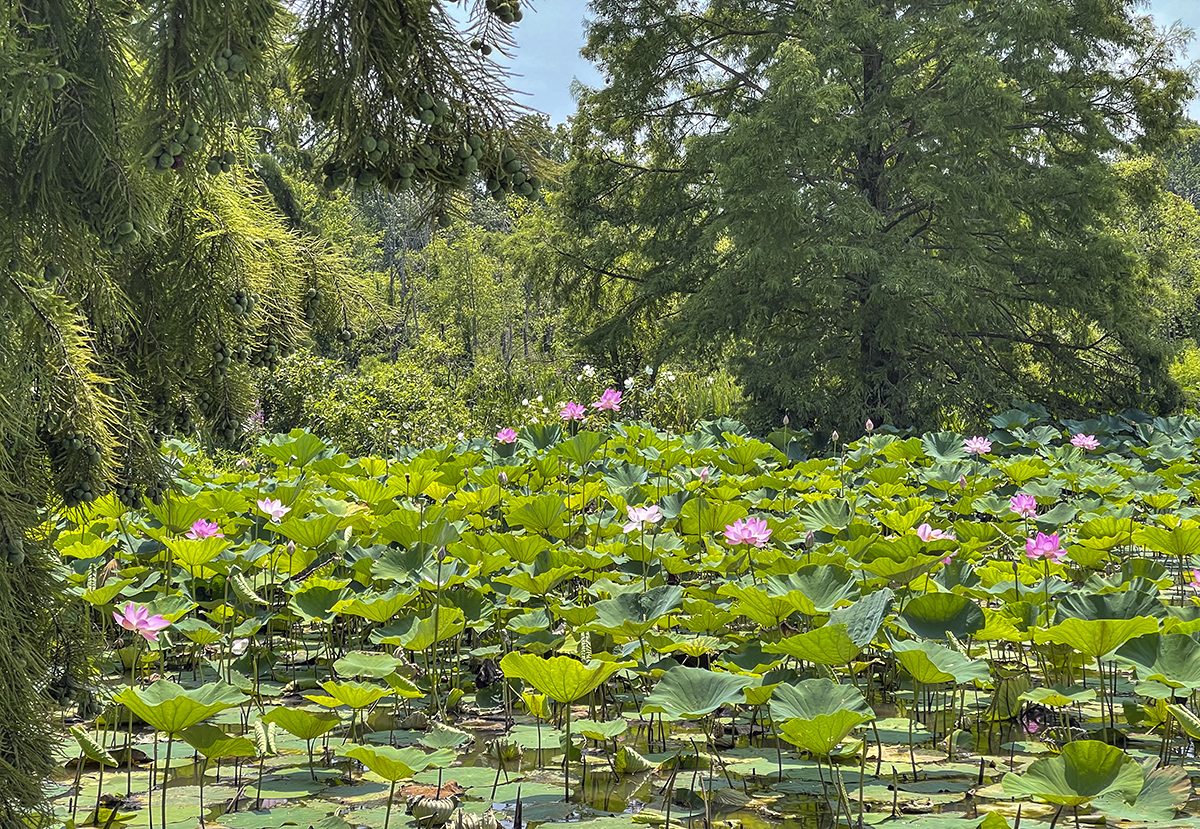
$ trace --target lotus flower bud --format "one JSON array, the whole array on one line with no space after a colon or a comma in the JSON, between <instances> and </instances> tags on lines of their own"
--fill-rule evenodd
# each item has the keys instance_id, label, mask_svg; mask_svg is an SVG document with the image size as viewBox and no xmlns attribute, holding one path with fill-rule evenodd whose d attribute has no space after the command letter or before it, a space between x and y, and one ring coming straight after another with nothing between
<instances>
[{"instance_id":1,"label":"lotus flower bud","mask_svg":"<svg viewBox=\"0 0 1200 829\"><path fill-rule=\"evenodd\" d=\"M286 546L286 550L289 556L294 555L296 550L296 545L294 540L289 540Z\"/></svg>"},{"instance_id":2,"label":"lotus flower bud","mask_svg":"<svg viewBox=\"0 0 1200 829\"><path fill-rule=\"evenodd\" d=\"M706 484L710 481L711 477L711 472L710 468L706 466L702 468L699 472L699 478L702 483Z\"/></svg>"},{"instance_id":3,"label":"lotus flower bud","mask_svg":"<svg viewBox=\"0 0 1200 829\"><path fill-rule=\"evenodd\" d=\"M871 433L874 428L874 424L871 419L867 419L864 425L866 433Z\"/></svg>"},{"instance_id":4,"label":"lotus flower bud","mask_svg":"<svg viewBox=\"0 0 1200 829\"><path fill-rule=\"evenodd\" d=\"M782 420L784 427L789 426L790 422L790 418L788 414L785 413Z\"/></svg>"},{"instance_id":5,"label":"lotus flower bud","mask_svg":"<svg viewBox=\"0 0 1200 829\"><path fill-rule=\"evenodd\" d=\"M836 444L839 438L839 434L835 429L831 434L831 442Z\"/></svg>"},{"instance_id":6,"label":"lotus flower bud","mask_svg":"<svg viewBox=\"0 0 1200 829\"><path fill-rule=\"evenodd\" d=\"M961 489L967 489L967 481L964 474L960 476L958 483Z\"/></svg>"},{"instance_id":7,"label":"lotus flower bud","mask_svg":"<svg viewBox=\"0 0 1200 829\"><path fill-rule=\"evenodd\" d=\"M251 468L251 462L249 458L243 457L238 460L236 465L240 469L245 470Z\"/></svg>"},{"instance_id":8,"label":"lotus flower bud","mask_svg":"<svg viewBox=\"0 0 1200 829\"><path fill-rule=\"evenodd\" d=\"M815 545L815 535L814 531L810 530L806 533L804 542L805 548L809 550L813 549Z\"/></svg>"},{"instance_id":9,"label":"lotus flower bud","mask_svg":"<svg viewBox=\"0 0 1200 829\"><path fill-rule=\"evenodd\" d=\"M508 484L508 475L503 471L499 471L497 478L499 484L504 485Z\"/></svg>"}]
</instances>

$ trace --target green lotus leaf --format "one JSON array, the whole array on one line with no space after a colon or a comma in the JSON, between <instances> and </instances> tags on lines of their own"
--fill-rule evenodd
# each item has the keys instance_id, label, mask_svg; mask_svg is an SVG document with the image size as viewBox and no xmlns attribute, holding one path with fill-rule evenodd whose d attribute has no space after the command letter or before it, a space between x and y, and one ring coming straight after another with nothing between
<instances>
[{"instance_id":1,"label":"green lotus leaf","mask_svg":"<svg viewBox=\"0 0 1200 829\"><path fill-rule=\"evenodd\" d=\"M834 610L830 615L829 625L844 624L852 641L861 648L867 646L874 638L891 608L894 594L889 587L874 591L848 606Z\"/></svg>"},{"instance_id":2,"label":"green lotus leaf","mask_svg":"<svg viewBox=\"0 0 1200 829\"><path fill-rule=\"evenodd\" d=\"M849 526L851 519L849 504L844 498L830 498L809 503L800 510L799 517L801 522L805 529L811 531L838 532Z\"/></svg>"},{"instance_id":3,"label":"green lotus leaf","mask_svg":"<svg viewBox=\"0 0 1200 829\"><path fill-rule=\"evenodd\" d=\"M586 665L577 659L567 656L552 657L547 659L528 654L508 653L499 664L505 676L523 679L535 688L560 703L569 703L584 697L618 671L633 664L593 660Z\"/></svg>"},{"instance_id":4,"label":"green lotus leaf","mask_svg":"<svg viewBox=\"0 0 1200 829\"><path fill-rule=\"evenodd\" d=\"M169 680L160 680L141 689L127 688L114 696L113 701L124 705L142 720L158 731L177 736L185 729L202 721L228 708L240 705L246 698L240 690L226 682L210 682L198 688L189 690Z\"/></svg>"},{"instance_id":5,"label":"green lotus leaf","mask_svg":"<svg viewBox=\"0 0 1200 829\"><path fill-rule=\"evenodd\" d=\"M949 634L960 639L964 639L984 628L986 621L983 611L975 602L964 596L952 593L926 593L911 599L904 607L897 620L901 627L916 636L927 639L947 639Z\"/></svg>"},{"instance_id":6,"label":"green lotus leaf","mask_svg":"<svg viewBox=\"0 0 1200 829\"><path fill-rule=\"evenodd\" d=\"M348 749L339 749L338 754L357 760L377 775L390 782L395 782L409 778L426 767L424 753L413 747L401 749L390 746L356 745Z\"/></svg>"},{"instance_id":7,"label":"green lotus leaf","mask_svg":"<svg viewBox=\"0 0 1200 829\"><path fill-rule=\"evenodd\" d=\"M1121 749L1099 741L1087 740L1071 742L1064 746L1060 755L1035 761L1022 773L1007 773L1002 780L1003 793L1011 797L1035 797L1048 803L1067 806L1075 806L1087 803L1093 799L1110 793L1128 801L1133 801L1142 789L1144 778L1143 768Z\"/></svg>"},{"instance_id":8,"label":"green lotus leaf","mask_svg":"<svg viewBox=\"0 0 1200 829\"><path fill-rule=\"evenodd\" d=\"M1068 591L1060 597L1055 618L1060 621L1070 618L1089 620L1123 620L1143 616L1160 619L1167 617L1167 610L1159 598L1157 586L1149 581L1134 578L1122 591L1110 593L1089 593L1081 591Z\"/></svg>"},{"instance_id":9,"label":"green lotus leaf","mask_svg":"<svg viewBox=\"0 0 1200 829\"><path fill-rule=\"evenodd\" d=\"M336 613L345 613L363 618L371 622L382 624L389 622L416 597L416 593L406 593L397 588L384 593L366 593L350 598L340 600L331 609Z\"/></svg>"},{"instance_id":10,"label":"green lotus leaf","mask_svg":"<svg viewBox=\"0 0 1200 829\"><path fill-rule=\"evenodd\" d=\"M725 527L733 524L738 520L746 518L749 513L747 508L743 504L735 502L722 502L701 496L690 500L684 504L680 513L679 531L686 537L695 537L701 534L720 533L724 531Z\"/></svg>"},{"instance_id":11,"label":"green lotus leaf","mask_svg":"<svg viewBox=\"0 0 1200 829\"><path fill-rule=\"evenodd\" d=\"M174 562L194 574L203 566L210 563L228 549L230 544L228 539L217 537L211 537L203 539L190 539L182 537L166 537L164 542L172 554Z\"/></svg>"},{"instance_id":12,"label":"green lotus leaf","mask_svg":"<svg viewBox=\"0 0 1200 829\"><path fill-rule=\"evenodd\" d=\"M762 648L763 652L785 654L796 659L823 665L845 665L850 663L862 650L852 639L845 624L828 624L822 627L786 638L776 643L765 643Z\"/></svg>"},{"instance_id":13,"label":"green lotus leaf","mask_svg":"<svg viewBox=\"0 0 1200 829\"><path fill-rule=\"evenodd\" d=\"M1089 620L1069 618L1047 629L1034 632L1034 642L1039 643L1052 642L1070 646L1090 659L1098 659L1111 653L1134 638L1159 631L1159 621L1145 616L1131 619L1099 619Z\"/></svg>"},{"instance_id":14,"label":"green lotus leaf","mask_svg":"<svg viewBox=\"0 0 1200 829\"><path fill-rule=\"evenodd\" d=\"M642 636L655 626L664 616L679 609L684 592L682 587L665 585L643 592L625 593L594 603L596 617L589 626L594 630L636 638Z\"/></svg>"},{"instance_id":15,"label":"green lotus leaf","mask_svg":"<svg viewBox=\"0 0 1200 829\"><path fill-rule=\"evenodd\" d=\"M395 673L387 675L384 679L391 688L394 695L401 698L412 699L423 697L424 693L410 680Z\"/></svg>"},{"instance_id":16,"label":"green lotus leaf","mask_svg":"<svg viewBox=\"0 0 1200 829\"><path fill-rule=\"evenodd\" d=\"M563 530L563 518L566 508L562 496L550 492L539 496L513 499L514 506L506 511L506 521L511 526L522 527L531 532L556 535Z\"/></svg>"},{"instance_id":17,"label":"green lotus leaf","mask_svg":"<svg viewBox=\"0 0 1200 829\"><path fill-rule=\"evenodd\" d=\"M298 547L317 548L329 541L336 530L341 519L336 515L327 512L322 514L301 517L292 515L285 521L274 527L276 532L294 541Z\"/></svg>"},{"instance_id":18,"label":"green lotus leaf","mask_svg":"<svg viewBox=\"0 0 1200 829\"><path fill-rule=\"evenodd\" d=\"M605 441L607 437L597 432L584 431L569 440L562 442L555 448L554 453L574 462L578 467L586 464Z\"/></svg>"},{"instance_id":19,"label":"green lotus leaf","mask_svg":"<svg viewBox=\"0 0 1200 829\"><path fill-rule=\"evenodd\" d=\"M294 429L287 435L273 435L268 442L265 438L259 445L260 452L284 465L296 464L301 467L308 465L313 459L330 448L317 436L299 429Z\"/></svg>"},{"instance_id":20,"label":"green lotus leaf","mask_svg":"<svg viewBox=\"0 0 1200 829\"><path fill-rule=\"evenodd\" d=\"M963 683L971 681L985 681L990 677L987 662L970 659L958 651L930 641L892 642L892 649L898 662L920 684L935 684L948 682Z\"/></svg>"},{"instance_id":21,"label":"green lotus leaf","mask_svg":"<svg viewBox=\"0 0 1200 829\"><path fill-rule=\"evenodd\" d=\"M121 591L129 585L134 583L135 579L112 579L99 587L87 590L82 594L82 598L89 603L97 607L102 607L112 602Z\"/></svg>"},{"instance_id":22,"label":"green lotus leaf","mask_svg":"<svg viewBox=\"0 0 1200 829\"><path fill-rule=\"evenodd\" d=\"M779 728L781 736L799 748L819 757L826 757L839 745L854 728L874 718L874 714L857 689L825 679L807 679L794 686L782 685L775 689L770 706L772 719L783 720Z\"/></svg>"},{"instance_id":23,"label":"green lotus leaf","mask_svg":"<svg viewBox=\"0 0 1200 829\"><path fill-rule=\"evenodd\" d=\"M1028 690L1021 695L1022 699L1042 705L1058 708L1064 707L1078 703L1086 703L1096 699L1096 691L1090 688L1086 689L1068 689L1058 685Z\"/></svg>"},{"instance_id":24,"label":"green lotus leaf","mask_svg":"<svg viewBox=\"0 0 1200 829\"><path fill-rule=\"evenodd\" d=\"M1187 634L1154 634L1139 637L1119 647L1114 655L1116 661L1133 667L1140 681L1157 680L1173 688L1185 688L1193 690L1200 687L1200 643Z\"/></svg>"},{"instance_id":25,"label":"green lotus leaf","mask_svg":"<svg viewBox=\"0 0 1200 829\"><path fill-rule=\"evenodd\" d=\"M1108 793L1095 799L1091 805L1111 818L1150 824L1164 824L1174 820L1178 812L1186 805L1192 794L1191 780L1184 766L1174 766L1154 768L1158 758L1150 758L1143 767L1146 771L1142 787L1132 802L1117 793Z\"/></svg>"},{"instance_id":26,"label":"green lotus leaf","mask_svg":"<svg viewBox=\"0 0 1200 829\"><path fill-rule=\"evenodd\" d=\"M293 595L289 602L289 606L297 615L310 622L332 623L338 614L334 609L341 600L346 597L346 589L333 589L324 585L312 585Z\"/></svg>"},{"instance_id":27,"label":"green lotus leaf","mask_svg":"<svg viewBox=\"0 0 1200 829\"><path fill-rule=\"evenodd\" d=\"M795 685L781 684L775 689L770 703L772 717L779 719L811 719L818 716L832 714L843 710L852 712L869 720L874 718L874 714L858 689L851 685L843 685L828 679L805 679Z\"/></svg>"},{"instance_id":28,"label":"green lotus leaf","mask_svg":"<svg viewBox=\"0 0 1200 829\"><path fill-rule=\"evenodd\" d=\"M295 737L307 741L314 740L337 727L342 722L336 714L326 711L317 713L291 707L279 706L269 711L261 718L264 722L276 724Z\"/></svg>"},{"instance_id":29,"label":"green lotus leaf","mask_svg":"<svg viewBox=\"0 0 1200 829\"><path fill-rule=\"evenodd\" d=\"M208 760L220 759L232 757L254 757L258 754L254 741L246 737L228 734L216 726L204 723L199 723L184 730L181 735L186 742Z\"/></svg>"},{"instance_id":30,"label":"green lotus leaf","mask_svg":"<svg viewBox=\"0 0 1200 829\"><path fill-rule=\"evenodd\" d=\"M1193 521L1186 521L1172 528L1149 526L1140 527L1133 535L1134 543L1145 548L1173 556L1189 557L1200 554L1200 526Z\"/></svg>"},{"instance_id":31,"label":"green lotus leaf","mask_svg":"<svg viewBox=\"0 0 1200 829\"><path fill-rule=\"evenodd\" d=\"M397 644L414 651L423 651L437 643L456 636L464 630L466 625L465 615L462 610L454 607L441 607L436 615L431 610L426 618L409 618L407 628L399 635ZM389 637L378 640L390 645Z\"/></svg>"},{"instance_id":32,"label":"green lotus leaf","mask_svg":"<svg viewBox=\"0 0 1200 829\"><path fill-rule=\"evenodd\" d=\"M339 705L345 705L357 710L369 707L376 702L391 693L390 689L367 683L326 681L321 683L321 687L326 691L329 696L306 695L306 698L328 707L335 707Z\"/></svg>"},{"instance_id":33,"label":"green lotus leaf","mask_svg":"<svg viewBox=\"0 0 1200 829\"><path fill-rule=\"evenodd\" d=\"M770 594L787 597L801 613L811 616L832 611L839 602L857 595L859 588L854 576L846 569L833 565L808 565L787 576L772 576L767 578L767 589Z\"/></svg>"},{"instance_id":34,"label":"green lotus leaf","mask_svg":"<svg viewBox=\"0 0 1200 829\"><path fill-rule=\"evenodd\" d=\"M598 722L586 719L572 722L572 731L593 740L603 741L616 739L628 730L628 723L621 718L605 722Z\"/></svg>"},{"instance_id":35,"label":"green lotus leaf","mask_svg":"<svg viewBox=\"0 0 1200 829\"><path fill-rule=\"evenodd\" d=\"M695 719L708 715L722 706L742 701L744 688L755 683L754 677L683 666L676 666L664 673L651 693L645 700L642 709L642 714L661 713L674 720L685 719Z\"/></svg>"},{"instance_id":36,"label":"green lotus leaf","mask_svg":"<svg viewBox=\"0 0 1200 829\"><path fill-rule=\"evenodd\" d=\"M172 631L179 632L191 642L203 646L214 644L225 638L223 633L200 619L191 617L177 621L172 626Z\"/></svg>"},{"instance_id":37,"label":"green lotus leaf","mask_svg":"<svg viewBox=\"0 0 1200 829\"><path fill-rule=\"evenodd\" d=\"M510 573L492 577L492 581L510 585L538 596L544 596L556 585L580 572L580 568L574 566L564 565L536 575L524 570L517 570Z\"/></svg>"},{"instance_id":38,"label":"green lotus leaf","mask_svg":"<svg viewBox=\"0 0 1200 829\"><path fill-rule=\"evenodd\" d=\"M69 730L76 741L85 757L91 761L107 767L116 767L120 765L101 744L97 742L82 728L78 726L72 726Z\"/></svg>"},{"instance_id":39,"label":"green lotus leaf","mask_svg":"<svg viewBox=\"0 0 1200 829\"><path fill-rule=\"evenodd\" d=\"M376 678L383 678L393 673L404 662L388 653L352 651L334 662L333 667L336 673L344 677L362 676Z\"/></svg>"}]
</instances>

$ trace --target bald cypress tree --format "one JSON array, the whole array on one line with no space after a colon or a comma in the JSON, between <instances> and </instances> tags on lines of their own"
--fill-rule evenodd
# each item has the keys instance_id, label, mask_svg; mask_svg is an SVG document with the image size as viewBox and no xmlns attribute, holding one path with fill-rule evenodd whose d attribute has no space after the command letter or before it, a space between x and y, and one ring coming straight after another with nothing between
<instances>
[{"instance_id":1,"label":"bald cypress tree","mask_svg":"<svg viewBox=\"0 0 1200 829\"><path fill-rule=\"evenodd\" d=\"M237 445L252 406L255 372L270 371L281 356L318 336L334 343L352 338L352 320L363 318L362 297L341 254L302 220L270 153L287 156L293 176L307 176L332 198L349 187L414 191L431 219L444 211L450 195L478 180L497 196L535 193L539 184L503 72L487 55L506 46L522 13L518 0L480 0L466 24L457 24L441 0L316 0L301 4L262 0L17 0L0 10L0 471L0 775L0 824L38 807L52 755L52 702L69 702L87 678L86 648L68 629L69 605L53 584L49 515L111 496L119 509L172 496L156 447L166 434L201 435L218 444Z\"/></svg>"},{"instance_id":2,"label":"bald cypress tree","mask_svg":"<svg viewBox=\"0 0 1200 829\"><path fill-rule=\"evenodd\" d=\"M1140 267L1134 247L1109 231L1124 190L1111 162L1126 153L1152 151L1173 135L1191 86L1168 40L1125 0L1022 0L994 3L888 0L689 2L678 0L596 0L586 53L599 64L611 84L583 95L573 131L575 159L565 187L559 279L566 288L619 299L594 305L617 310L598 320L592 339L601 348L652 322L664 326L666 347L731 358L764 423L790 412L793 421L831 428L866 420L927 428L950 416L975 417L1012 397L1037 400L1063 413L1134 406L1168 410L1178 397L1165 372L1170 349L1157 337L1154 273Z\"/></svg>"}]
</instances>

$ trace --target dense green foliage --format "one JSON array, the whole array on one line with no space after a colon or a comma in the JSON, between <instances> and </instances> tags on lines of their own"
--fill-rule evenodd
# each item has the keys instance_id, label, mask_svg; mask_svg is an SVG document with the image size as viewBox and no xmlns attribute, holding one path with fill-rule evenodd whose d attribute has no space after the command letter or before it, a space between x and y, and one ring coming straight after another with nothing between
<instances>
[{"instance_id":1,"label":"dense green foliage","mask_svg":"<svg viewBox=\"0 0 1200 829\"><path fill-rule=\"evenodd\" d=\"M55 597L45 594L44 547L34 532L40 503L80 505L111 491L130 504L160 499L169 481L157 451L164 434L199 432L221 444L240 442L256 399L256 374L308 343L344 347L373 308L370 263L353 261L354 211L337 206L342 183L416 193L425 220L448 214L454 194L476 182L499 196L513 192L535 197L540 186L521 108L511 102L503 73L487 54L510 45L511 28L522 16L519 1L471 3L470 21L458 24L442 2L417 1L287 4L273 0L36 1L8 3L0 13L0 384L0 556L15 567L6 577L3 620L25 619L17 628L0 627L0 639L54 640ZM44 741L46 676L40 658L4 675L0 744L0 820L36 805L48 743Z\"/></svg>"},{"instance_id":2,"label":"dense green foliage","mask_svg":"<svg viewBox=\"0 0 1200 829\"><path fill-rule=\"evenodd\" d=\"M566 218L559 244L571 254L560 275L571 289L613 293L622 302L602 305L598 340L629 336L630 326L661 319L669 328L668 346L726 355L737 369L763 423L785 414L827 428L865 420L926 427L956 416L971 418L1009 397L1037 400L1069 414L1139 405L1168 412L1179 400L1167 373L1172 349L1157 337L1160 312L1146 299L1165 277L1109 230L1123 198L1134 198L1110 163L1115 154L1153 150L1169 140L1192 87L1174 61L1173 49L1129 3L1064 3L1046 0L980 6L969 2L705 3L598 0L585 53L599 63L610 84L584 95L573 128L573 158L561 205Z\"/></svg>"},{"instance_id":3,"label":"dense green foliage","mask_svg":"<svg viewBox=\"0 0 1200 829\"><path fill-rule=\"evenodd\" d=\"M177 443L178 490L161 505L129 510L110 494L63 517L57 541L68 590L83 599L107 644L66 752L118 766L80 771L85 797L56 799L58 816L102 825L114 810L135 825L178 825L204 813L210 826L413 826L422 806L462 816L462 826L495 826L495 818L596 829L630 822L605 815L640 802L647 823L723 817L883 816L937 802L944 814L921 818L942 829L999 828L1020 799L1026 820L1045 820L1065 805L1113 820L1165 824L1195 805L1190 781L1200 679L1200 570L1200 420L1140 415L1058 423L1031 407L994 416L987 439L943 432L908 437L878 432L841 444L834 456L806 458L804 435L781 430L760 442L735 421L707 422L682 437L625 421L567 434L557 425L525 427L509 444L479 439L353 458L308 433L267 437L238 469L213 471L204 457ZM145 754L134 770L125 758L126 744ZM146 644L131 628L162 629Z\"/></svg>"}]
</instances>

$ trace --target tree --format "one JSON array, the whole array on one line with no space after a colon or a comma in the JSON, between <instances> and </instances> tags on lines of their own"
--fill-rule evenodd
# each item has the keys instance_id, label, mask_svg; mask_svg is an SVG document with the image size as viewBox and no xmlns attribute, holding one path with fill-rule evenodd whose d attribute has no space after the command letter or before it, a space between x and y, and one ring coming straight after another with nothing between
<instances>
[{"instance_id":1,"label":"tree","mask_svg":"<svg viewBox=\"0 0 1200 829\"><path fill-rule=\"evenodd\" d=\"M335 203L342 185L419 193L425 221L445 213L449 197L478 177L499 199L511 191L535 197L540 181L502 70L486 55L511 45L510 28L522 17L519 0L479 0L461 27L441 0L356 0L294 4L269 0L20 0L0 10L0 454L0 640L0 787L0 821L10 825L39 804L52 757L50 699L69 700L86 676L87 648L64 629L67 604L53 589L50 534L39 529L55 508L77 508L111 493L127 508L164 497L170 486L156 448L164 434L180 432L236 445L253 405L255 372L273 369L281 356L313 339L343 344L353 337L352 320L363 318L371 286L318 216L304 216L286 175ZM49 664L48 655L70 650L70 664Z\"/></svg>"},{"instance_id":2,"label":"tree","mask_svg":"<svg viewBox=\"0 0 1200 829\"><path fill-rule=\"evenodd\" d=\"M1173 141L1164 149L1162 155L1167 171L1167 187L1170 191L1187 200L1200 210L1200 125L1190 121Z\"/></svg>"},{"instance_id":3,"label":"tree","mask_svg":"<svg viewBox=\"0 0 1200 829\"><path fill-rule=\"evenodd\" d=\"M932 426L952 415L973 419L1013 396L1042 402L1063 413L1128 406L1166 410L1179 398L1166 372L1170 349L1156 337L1155 285L1129 244L1108 229L1124 192L1110 158L1130 150L1152 151L1172 136L1192 86L1174 61L1178 43L1160 35L1127 2L862 0L839 2L596 0L585 54L599 63L610 85L584 94L573 127L574 159L567 174L557 246L560 284L574 290L625 294L619 312L597 321L592 338L598 345L619 341L635 326L661 320L671 348L729 356L754 400L761 425L790 412L792 421L828 428L872 420L904 426Z\"/></svg>"}]
</instances>

